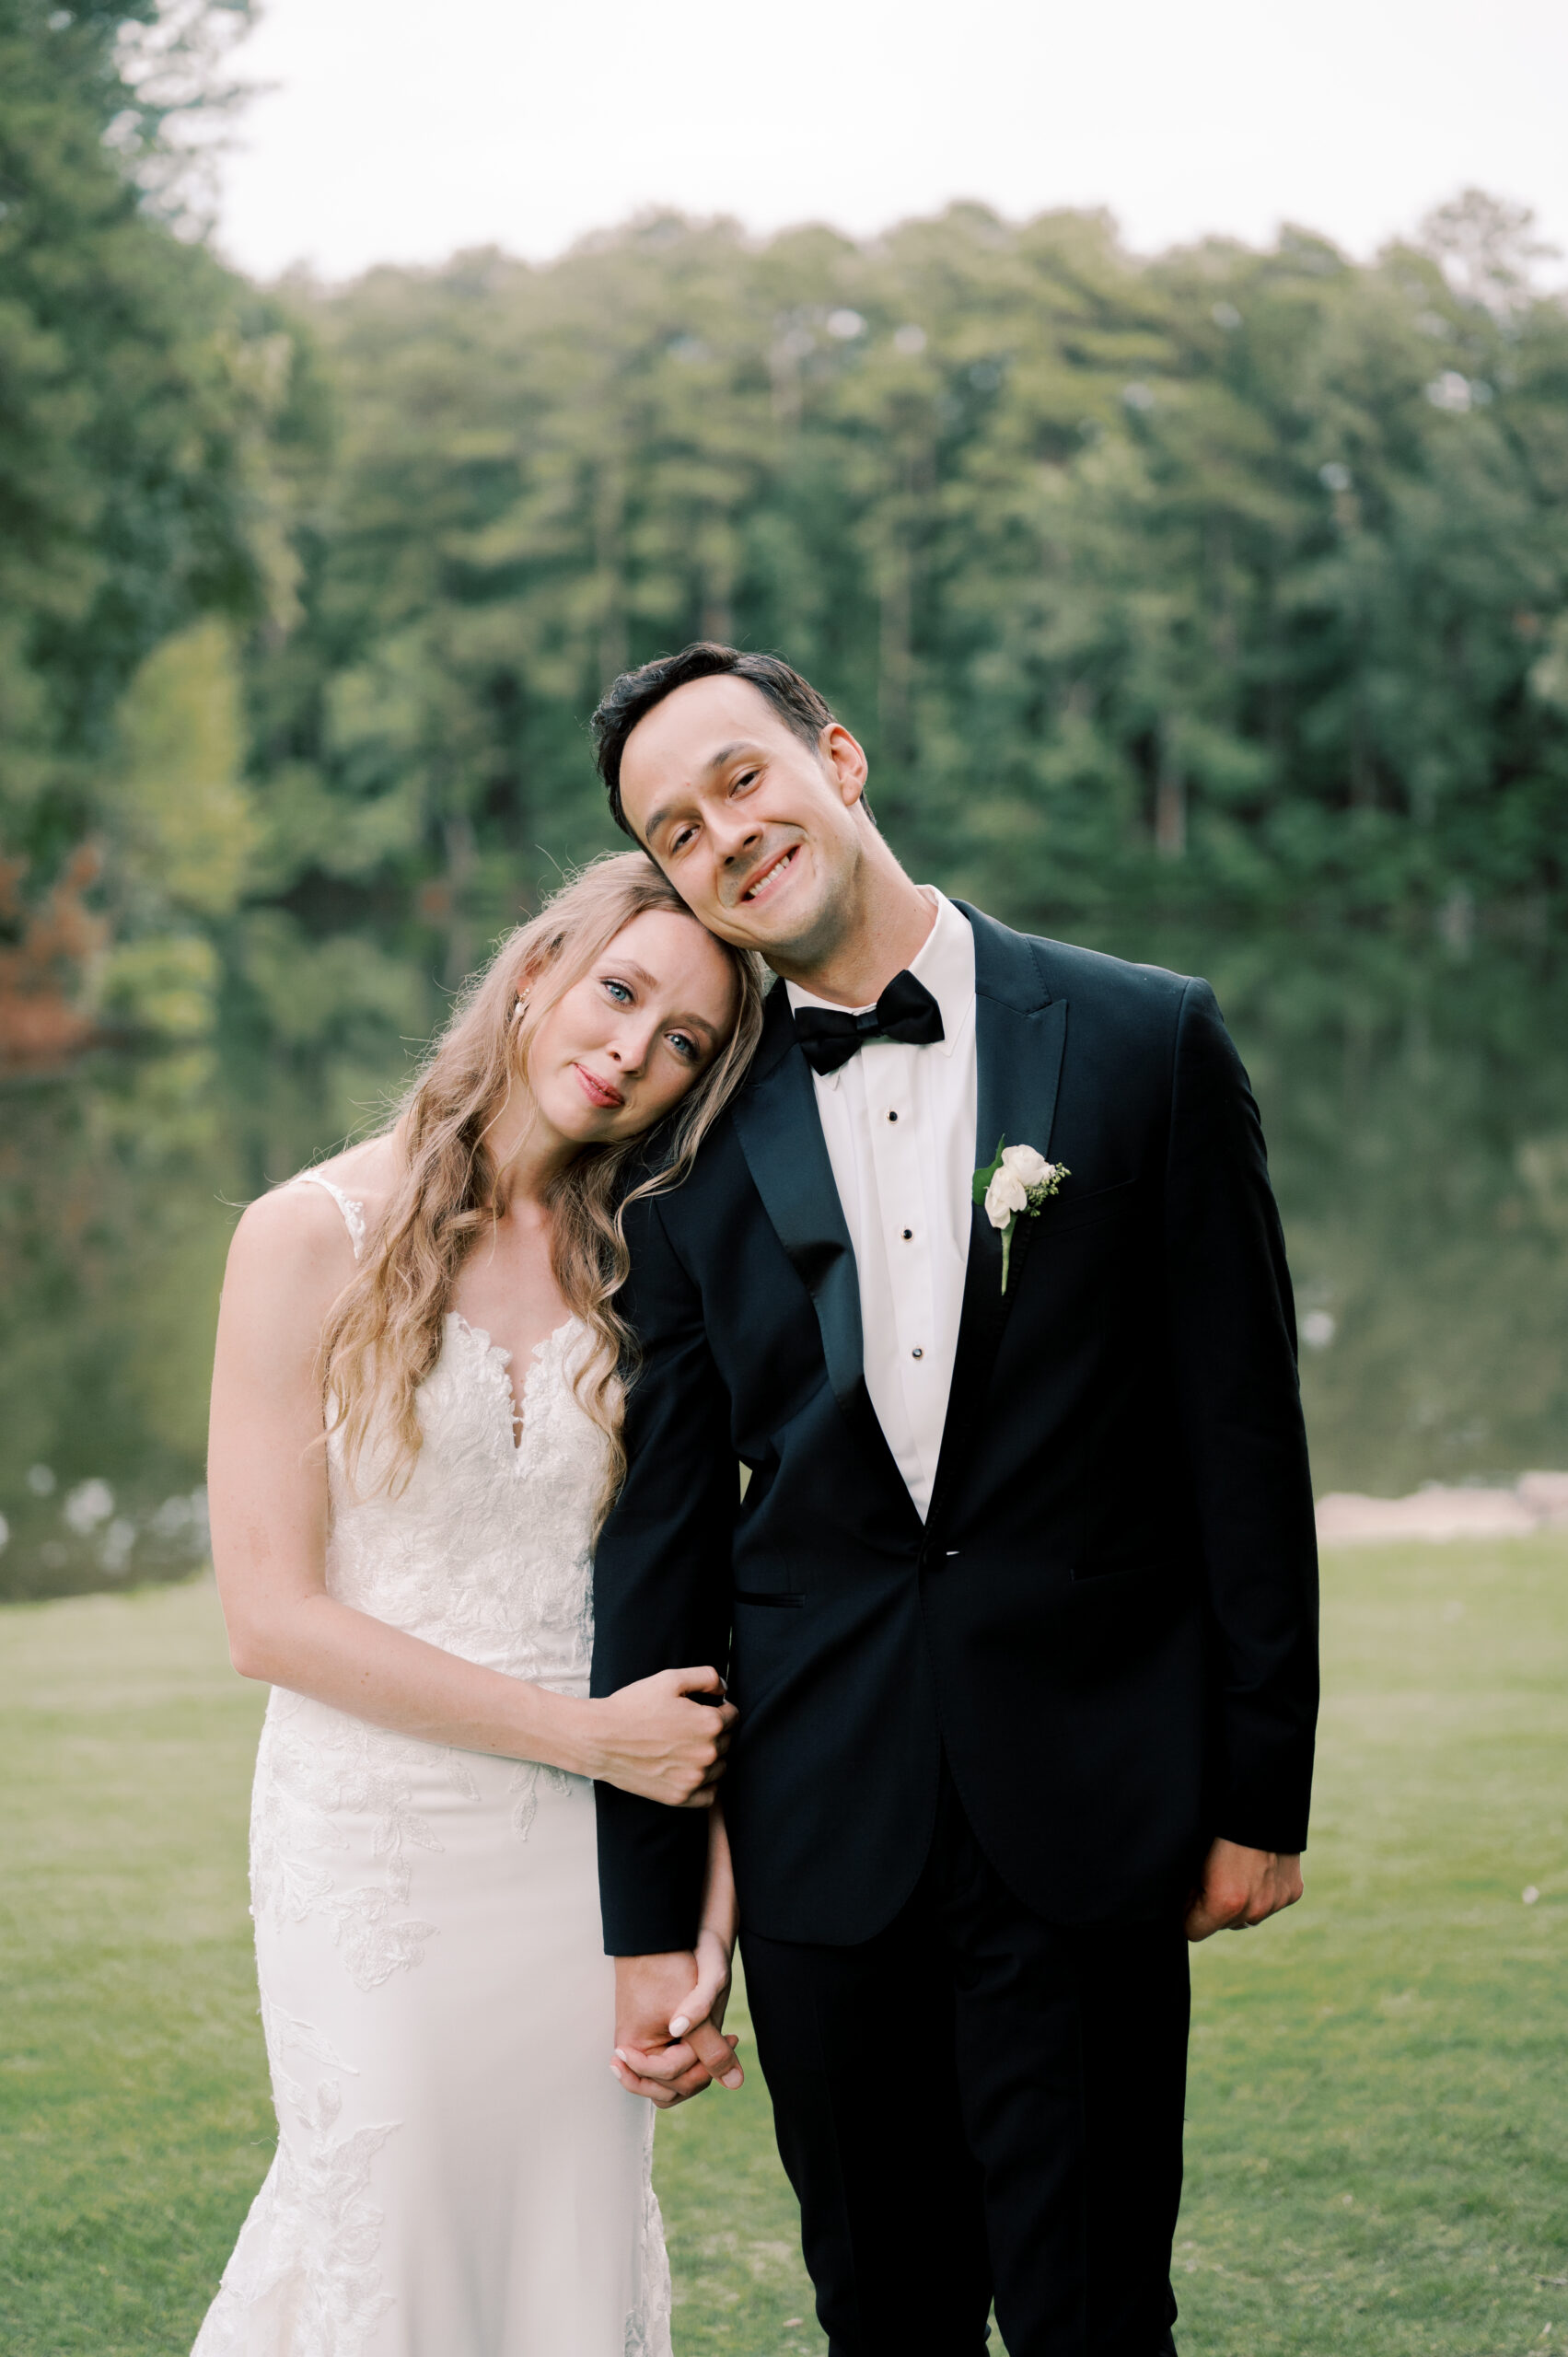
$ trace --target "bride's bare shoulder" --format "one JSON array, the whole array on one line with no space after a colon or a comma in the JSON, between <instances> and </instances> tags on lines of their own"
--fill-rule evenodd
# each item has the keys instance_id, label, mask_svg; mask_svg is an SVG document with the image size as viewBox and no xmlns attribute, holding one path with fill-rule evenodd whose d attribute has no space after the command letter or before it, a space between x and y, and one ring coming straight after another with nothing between
<instances>
[{"instance_id":1,"label":"bride's bare shoulder","mask_svg":"<svg viewBox=\"0 0 1568 2357\"><path fill-rule=\"evenodd\" d=\"M393 1134L388 1133L367 1139L322 1162L317 1163L289 1184L295 1190L321 1197L323 1188L300 1184L303 1179L326 1180L337 1193L362 1206L370 1223L380 1213L403 1167L401 1152Z\"/></svg>"},{"instance_id":2,"label":"bride's bare shoulder","mask_svg":"<svg viewBox=\"0 0 1568 2357\"><path fill-rule=\"evenodd\" d=\"M335 1274L339 1284L346 1281L355 1259L355 1243L378 1218L400 1168L399 1150L391 1137L377 1137L355 1145L268 1190L247 1207L238 1226L230 1254L231 1274L238 1263L264 1261L276 1272Z\"/></svg>"}]
</instances>

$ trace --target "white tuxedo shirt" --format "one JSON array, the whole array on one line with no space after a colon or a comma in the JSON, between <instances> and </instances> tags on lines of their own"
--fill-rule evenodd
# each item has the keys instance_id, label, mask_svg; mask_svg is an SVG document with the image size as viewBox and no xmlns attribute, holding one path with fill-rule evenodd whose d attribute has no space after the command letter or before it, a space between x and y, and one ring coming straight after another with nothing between
<instances>
[{"instance_id":1,"label":"white tuxedo shirt","mask_svg":"<svg viewBox=\"0 0 1568 2357\"><path fill-rule=\"evenodd\" d=\"M924 887L935 911L933 928L909 970L935 997L943 1019L944 1039L923 1047L882 1040L866 1045L832 1074L813 1076L819 1114L858 1271L866 1389L893 1457L923 1520L929 1507L949 1397L970 1237L977 1109L974 938L969 922L941 893ZM786 982L790 1007L830 1007L831 1004Z\"/></svg>"}]
</instances>

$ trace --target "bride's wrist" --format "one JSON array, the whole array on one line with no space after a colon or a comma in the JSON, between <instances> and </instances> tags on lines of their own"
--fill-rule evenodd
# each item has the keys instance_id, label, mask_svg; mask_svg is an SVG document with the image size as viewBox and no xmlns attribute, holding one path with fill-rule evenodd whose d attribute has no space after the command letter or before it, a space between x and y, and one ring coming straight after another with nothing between
<instances>
[{"instance_id":1,"label":"bride's wrist","mask_svg":"<svg viewBox=\"0 0 1568 2357\"><path fill-rule=\"evenodd\" d=\"M568 1772L593 1779L602 1774L605 1748L599 1735L600 1702L558 1693L549 1688L534 1687L536 1723L544 1740L536 1742L533 1756L545 1756L549 1763Z\"/></svg>"},{"instance_id":2,"label":"bride's wrist","mask_svg":"<svg viewBox=\"0 0 1568 2357\"><path fill-rule=\"evenodd\" d=\"M611 1762L611 1750L606 1721L606 1703L603 1699L564 1698L570 1701L569 1737L575 1753L573 1771L593 1781L603 1778Z\"/></svg>"}]
</instances>

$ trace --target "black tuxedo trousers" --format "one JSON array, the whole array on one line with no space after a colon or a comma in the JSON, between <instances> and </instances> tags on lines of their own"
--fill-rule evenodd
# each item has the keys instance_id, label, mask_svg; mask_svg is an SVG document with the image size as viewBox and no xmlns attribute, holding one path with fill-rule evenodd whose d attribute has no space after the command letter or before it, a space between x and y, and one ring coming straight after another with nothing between
<instances>
[{"instance_id":1,"label":"black tuxedo trousers","mask_svg":"<svg viewBox=\"0 0 1568 2357\"><path fill-rule=\"evenodd\" d=\"M912 1895L884 1932L853 1947L781 1942L742 1931L748 1997L783 2160L801 2203L803 2245L831 2357L983 2357L992 2300L1010 2357L1160 2357L1176 2311L1167 2268L1180 2191L1188 2001L1187 1948L1179 1916L1153 1926L1067 1929L1044 1922L1013 1896L985 1858L944 1774L930 1854Z\"/></svg>"}]
</instances>

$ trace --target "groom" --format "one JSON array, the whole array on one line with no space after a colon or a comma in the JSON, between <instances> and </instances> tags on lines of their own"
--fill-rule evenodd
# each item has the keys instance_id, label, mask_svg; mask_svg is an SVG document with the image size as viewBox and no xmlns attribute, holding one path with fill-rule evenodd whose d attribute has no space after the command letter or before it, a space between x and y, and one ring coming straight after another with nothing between
<instances>
[{"instance_id":1,"label":"groom","mask_svg":"<svg viewBox=\"0 0 1568 2357\"><path fill-rule=\"evenodd\" d=\"M776 658L699 644L617 679L594 718L611 810L714 934L760 951L779 976L750 1074L679 1190L633 1208L625 1309L643 1353L626 1412L627 1480L597 1550L596 1694L676 1663L726 1660L739 1721L725 1786L750 2012L832 2357L981 2357L992 2300L1011 2357L1155 2357L1173 2350L1169 2253L1179 2193L1190 1939L1257 1923L1300 1896L1317 1695L1313 1511L1296 1380L1291 1292L1254 1100L1207 985L1017 933L908 879L868 812L864 752L807 682ZM692 1978L708 1822L598 1787L605 1945L618 1959L618 2041L661 2099L694 2093L731 2061L712 2024L668 2036ZM975 1195L1002 1140L1060 1167L1001 1232Z\"/></svg>"}]
</instances>

